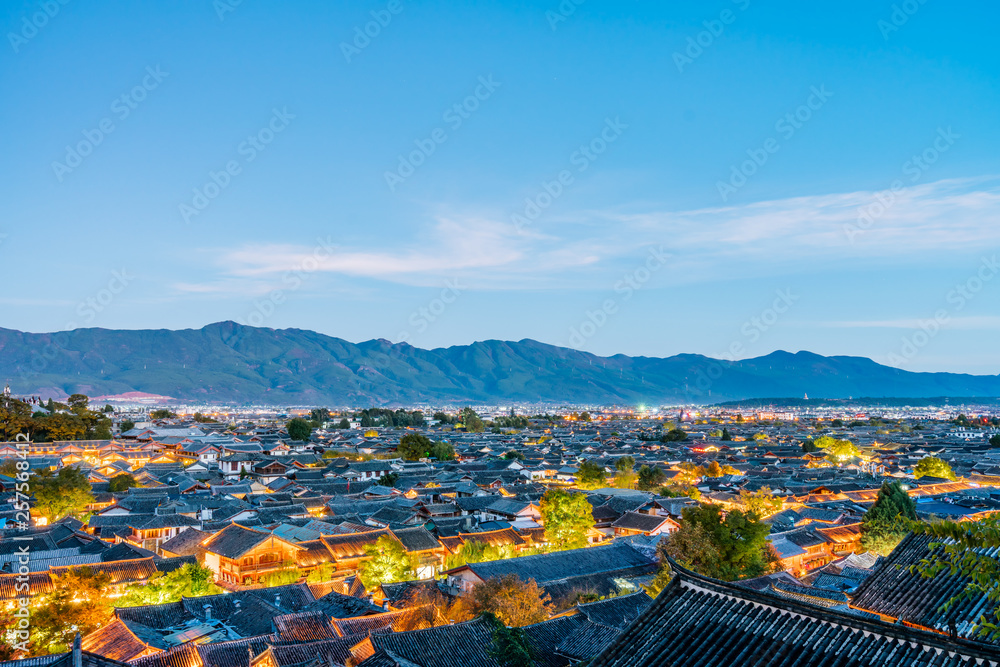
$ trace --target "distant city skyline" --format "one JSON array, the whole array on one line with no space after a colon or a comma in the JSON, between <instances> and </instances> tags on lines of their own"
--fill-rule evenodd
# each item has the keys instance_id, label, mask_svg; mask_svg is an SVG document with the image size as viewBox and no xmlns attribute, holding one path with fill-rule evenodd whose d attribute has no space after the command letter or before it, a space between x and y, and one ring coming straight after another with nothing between
<instances>
[{"instance_id":1,"label":"distant city skyline","mask_svg":"<svg viewBox=\"0 0 1000 667\"><path fill-rule=\"evenodd\" d=\"M181 329L230 319L253 326L309 329L355 342L383 338L424 348L528 338L596 353L666 357L683 352L739 360L783 350L866 357L909 370L1000 374L1000 279L1000 97L997 86L1000 63L992 33L1000 8L977 4L976 15L936 3L848 2L832 8L745 0L661 5L580 0L503 3L503 7L395 0L354 3L193 2L174 7L66 2L8 2L1 10L0 78L9 97L0 110L4 148L0 259L8 285L0 296L0 327L43 333L71 328Z\"/></svg>"}]
</instances>

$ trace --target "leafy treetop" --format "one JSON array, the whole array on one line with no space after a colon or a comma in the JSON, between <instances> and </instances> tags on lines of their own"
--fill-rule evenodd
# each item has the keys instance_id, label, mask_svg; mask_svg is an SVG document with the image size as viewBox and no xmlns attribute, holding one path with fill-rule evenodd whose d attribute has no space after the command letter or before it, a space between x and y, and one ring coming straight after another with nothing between
<instances>
[{"instance_id":1,"label":"leafy treetop","mask_svg":"<svg viewBox=\"0 0 1000 667\"><path fill-rule=\"evenodd\" d=\"M551 609L548 596L543 594L533 579L524 582L513 573L503 576L489 579L474 586L469 595L469 606L473 614L492 613L503 625L511 627L521 627L534 624L548 619Z\"/></svg>"},{"instance_id":2,"label":"leafy treetop","mask_svg":"<svg viewBox=\"0 0 1000 667\"><path fill-rule=\"evenodd\" d=\"M415 575L416 564L415 559L409 555L399 541L387 535L383 535L373 544L364 545L365 556L358 568L359 575L366 588L370 590L384 583L390 583L412 579Z\"/></svg>"},{"instance_id":3,"label":"leafy treetop","mask_svg":"<svg viewBox=\"0 0 1000 667\"><path fill-rule=\"evenodd\" d=\"M880 489L876 500L862 518L861 533L861 544L866 550L883 555L888 555L909 531L916 518L916 504L899 482L885 482Z\"/></svg>"},{"instance_id":4,"label":"leafy treetop","mask_svg":"<svg viewBox=\"0 0 1000 667\"><path fill-rule=\"evenodd\" d=\"M926 476L948 479L954 481L956 477L950 465L945 461L939 458L932 456L926 456L918 462L914 469L914 474L917 479Z\"/></svg>"},{"instance_id":5,"label":"leafy treetop","mask_svg":"<svg viewBox=\"0 0 1000 667\"><path fill-rule=\"evenodd\" d=\"M86 511L86 507L94 501L91 485L86 474L74 467L65 467L55 473L50 470L44 470L37 473L32 477L31 489L35 498L35 509L51 523L68 516L79 517Z\"/></svg>"},{"instance_id":6,"label":"leafy treetop","mask_svg":"<svg viewBox=\"0 0 1000 667\"><path fill-rule=\"evenodd\" d=\"M772 572L778 567L779 559L767 539L771 526L737 510L732 510L723 517L721 508L716 505L702 505L694 508L685 508L682 512L681 528L670 535L665 542L664 551L677 562L706 576L729 581L760 576Z\"/></svg>"},{"instance_id":7,"label":"leafy treetop","mask_svg":"<svg viewBox=\"0 0 1000 667\"><path fill-rule=\"evenodd\" d=\"M540 502L540 511L543 522L546 541L556 549L573 549L587 546L589 534L595 523L592 511L592 507L585 494L571 492L554 488L547 490Z\"/></svg>"},{"instance_id":8,"label":"leafy treetop","mask_svg":"<svg viewBox=\"0 0 1000 667\"><path fill-rule=\"evenodd\" d=\"M312 432L312 427L308 421L302 418L293 418L285 425L290 439L297 441L304 441L308 440Z\"/></svg>"}]
</instances>

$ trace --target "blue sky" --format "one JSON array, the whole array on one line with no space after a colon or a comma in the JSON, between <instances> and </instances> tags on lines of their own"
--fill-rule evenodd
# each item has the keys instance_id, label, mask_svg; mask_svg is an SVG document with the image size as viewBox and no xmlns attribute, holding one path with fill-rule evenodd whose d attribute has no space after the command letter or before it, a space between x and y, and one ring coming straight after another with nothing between
<instances>
[{"instance_id":1,"label":"blue sky","mask_svg":"<svg viewBox=\"0 0 1000 667\"><path fill-rule=\"evenodd\" d=\"M486 3L209 1L138 3L3 2L0 127L2 134L0 252L8 287L0 297L0 327L49 332L69 327L186 328L229 319L260 326L309 328L354 341L380 337L430 348L481 340L530 338L605 354L661 356L687 352L742 358L781 349L864 356L914 370L998 373L1000 204L1000 58L993 33L1000 9L986 3L855 2L809 5L751 0L665 3L595 0Z\"/></svg>"}]
</instances>

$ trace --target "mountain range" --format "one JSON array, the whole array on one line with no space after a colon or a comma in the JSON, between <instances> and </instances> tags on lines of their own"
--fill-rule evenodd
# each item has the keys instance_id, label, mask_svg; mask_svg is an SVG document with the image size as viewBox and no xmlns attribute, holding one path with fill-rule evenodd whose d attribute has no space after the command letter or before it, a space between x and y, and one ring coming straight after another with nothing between
<instances>
[{"instance_id":1,"label":"mountain range","mask_svg":"<svg viewBox=\"0 0 1000 667\"><path fill-rule=\"evenodd\" d=\"M726 361L689 353L662 358L619 355L604 357L526 339L517 342L492 340L429 350L379 339L355 344L308 330L259 328L221 321L195 330L113 330L93 328L40 334L0 328L0 381L8 380L14 393L58 397L78 392L93 396L141 392L169 396L180 401L235 404L356 406L539 403L574 405L700 404L779 396L839 398L858 397L1000 397L1000 376L909 372L879 364L867 358L778 351L752 360Z\"/></svg>"}]
</instances>

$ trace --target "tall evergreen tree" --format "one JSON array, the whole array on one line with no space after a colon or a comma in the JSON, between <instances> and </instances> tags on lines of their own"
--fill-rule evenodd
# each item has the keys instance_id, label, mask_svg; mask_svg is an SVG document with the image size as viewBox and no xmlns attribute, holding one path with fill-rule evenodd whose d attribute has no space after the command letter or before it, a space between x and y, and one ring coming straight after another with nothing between
<instances>
[{"instance_id":1,"label":"tall evergreen tree","mask_svg":"<svg viewBox=\"0 0 1000 667\"><path fill-rule=\"evenodd\" d=\"M885 482L880 489L877 499L864 515L861 528L862 537L861 542L865 549L885 556L894 549L910 530L910 522L916 521L916 505L899 482Z\"/></svg>"}]
</instances>

